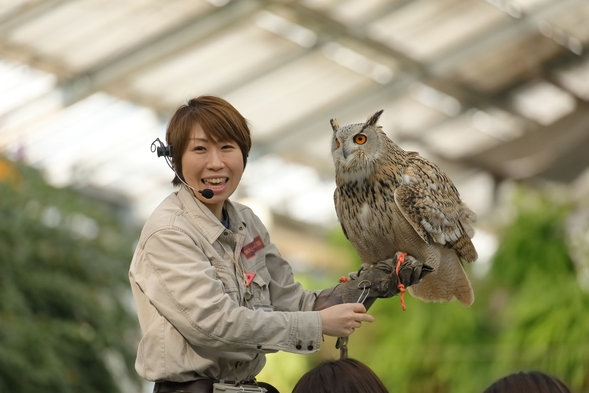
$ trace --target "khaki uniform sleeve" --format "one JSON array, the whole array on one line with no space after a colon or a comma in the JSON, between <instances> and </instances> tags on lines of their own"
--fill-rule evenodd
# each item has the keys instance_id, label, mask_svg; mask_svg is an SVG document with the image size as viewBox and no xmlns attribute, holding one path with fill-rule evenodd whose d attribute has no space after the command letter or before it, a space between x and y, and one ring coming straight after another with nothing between
<instances>
[{"instance_id":1,"label":"khaki uniform sleeve","mask_svg":"<svg viewBox=\"0 0 589 393\"><path fill-rule=\"evenodd\" d=\"M286 263L277 256L269 255L268 269L276 274L271 284L273 292L271 296L276 299L275 309L294 312L266 312L262 310L252 310L237 304L225 292L224 286L203 250L182 230L172 228L158 231L149 237L140 251L138 262L134 269L136 283L149 299L160 314L165 317L192 346L209 348L226 352L273 352L278 350L302 353L314 352L320 347L322 336L320 314L311 310L315 295L303 291L299 284L292 283L292 272ZM286 270L279 274L280 269Z\"/></svg>"}]
</instances>

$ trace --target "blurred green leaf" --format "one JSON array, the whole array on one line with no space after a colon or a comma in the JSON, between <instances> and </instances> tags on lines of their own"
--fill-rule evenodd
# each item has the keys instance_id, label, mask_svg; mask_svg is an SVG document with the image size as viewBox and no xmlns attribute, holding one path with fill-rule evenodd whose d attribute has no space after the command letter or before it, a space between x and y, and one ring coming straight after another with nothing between
<instances>
[{"instance_id":1,"label":"blurred green leaf","mask_svg":"<svg viewBox=\"0 0 589 393\"><path fill-rule=\"evenodd\" d=\"M134 370L134 362L138 329L134 311L129 309L130 297L127 275L133 245L139 231L132 223L121 221L120 206L68 188L56 189L46 184L41 175L33 169L13 163L0 157L0 163L5 175L0 180L0 391L29 393L51 391L63 393L76 392L122 392L120 381L115 376L107 355L112 350L122 357L124 370L116 370L116 376L126 375L127 386L134 384L139 391L140 381Z\"/></svg>"}]
</instances>

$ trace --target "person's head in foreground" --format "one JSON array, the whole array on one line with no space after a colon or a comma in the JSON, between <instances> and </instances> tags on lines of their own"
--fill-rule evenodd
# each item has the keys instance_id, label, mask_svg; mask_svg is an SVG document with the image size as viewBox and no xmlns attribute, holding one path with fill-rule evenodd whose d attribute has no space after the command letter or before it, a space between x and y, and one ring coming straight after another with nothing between
<instances>
[{"instance_id":1,"label":"person's head in foreground","mask_svg":"<svg viewBox=\"0 0 589 393\"><path fill-rule=\"evenodd\" d=\"M293 393L388 393L388 391L380 379L368 366L357 360L349 358L333 360L325 361L309 371L301 377L293 389Z\"/></svg>"},{"instance_id":2,"label":"person's head in foreground","mask_svg":"<svg viewBox=\"0 0 589 393\"><path fill-rule=\"evenodd\" d=\"M532 371L528 372L519 372L508 375L497 380L484 391L484 393L572 393L572 390L565 385L562 381L555 377L539 371Z\"/></svg>"}]
</instances>

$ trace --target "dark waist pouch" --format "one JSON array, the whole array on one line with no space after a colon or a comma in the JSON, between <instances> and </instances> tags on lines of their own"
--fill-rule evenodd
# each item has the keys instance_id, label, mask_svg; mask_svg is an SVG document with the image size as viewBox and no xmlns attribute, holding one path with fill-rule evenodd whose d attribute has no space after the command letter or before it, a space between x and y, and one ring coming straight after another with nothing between
<instances>
[{"instance_id":1,"label":"dark waist pouch","mask_svg":"<svg viewBox=\"0 0 589 393\"><path fill-rule=\"evenodd\" d=\"M220 381L216 381L212 379L200 379L200 380L185 382L172 382L166 381L160 382L156 382L154 388L153 393L178 393L182 392L189 393L213 393L214 389L212 388L216 385L216 391L229 393L236 392L255 392L253 391L272 393L279 393L279 391L270 384L262 382L254 382L250 384L238 384L225 381L222 385Z\"/></svg>"},{"instance_id":2,"label":"dark waist pouch","mask_svg":"<svg viewBox=\"0 0 589 393\"><path fill-rule=\"evenodd\" d=\"M153 393L167 393L178 392L201 393L212 393L213 389L214 380L210 379L200 379L200 380L184 382L172 382L166 381L160 382L156 382L154 388Z\"/></svg>"}]
</instances>

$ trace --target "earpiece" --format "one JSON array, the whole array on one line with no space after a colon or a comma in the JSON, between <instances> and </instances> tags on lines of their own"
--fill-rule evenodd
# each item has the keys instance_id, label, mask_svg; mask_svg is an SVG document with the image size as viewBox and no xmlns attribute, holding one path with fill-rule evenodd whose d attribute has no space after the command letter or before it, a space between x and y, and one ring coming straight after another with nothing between
<instances>
[{"instance_id":1,"label":"earpiece","mask_svg":"<svg viewBox=\"0 0 589 393\"><path fill-rule=\"evenodd\" d=\"M206 189L200 190L193 187L189 185L179 176L174 167L171 161L172 155L172 145L166 145L157 137L151 145L151 152L156 152L158 157L164 157L168 165L174 172L179 180L188 187L200 193L204 198L209 199L213 198L215 192L210 189Z\"/></svg>"},{"instance_id":2,"label":"earpiece","mask_svg":"<svg viewBox=\"0 0 589 393\"><path fill-rule=\"evenodd\" d=\"M157 139L153 141L151 145L151 151L156 153L158 157L164 156L165 157L172 157L172 146L168 145L167 147L159 138L155 138ZM155 144L159 144L159 146L157 145Z\"/></svg>"},{"instance_id":3,"label":"earpiece","mask_svg":"<svg viewBox=\"0 0 589 393\"><path fill-rule=\"evenodd\" d=\"M158 146L156 149L157 156L159 157L163 156L168 157L172 157L172 146L168 145L169 146L162 146L164 147Z\"/></svg>"}]
</instances>

